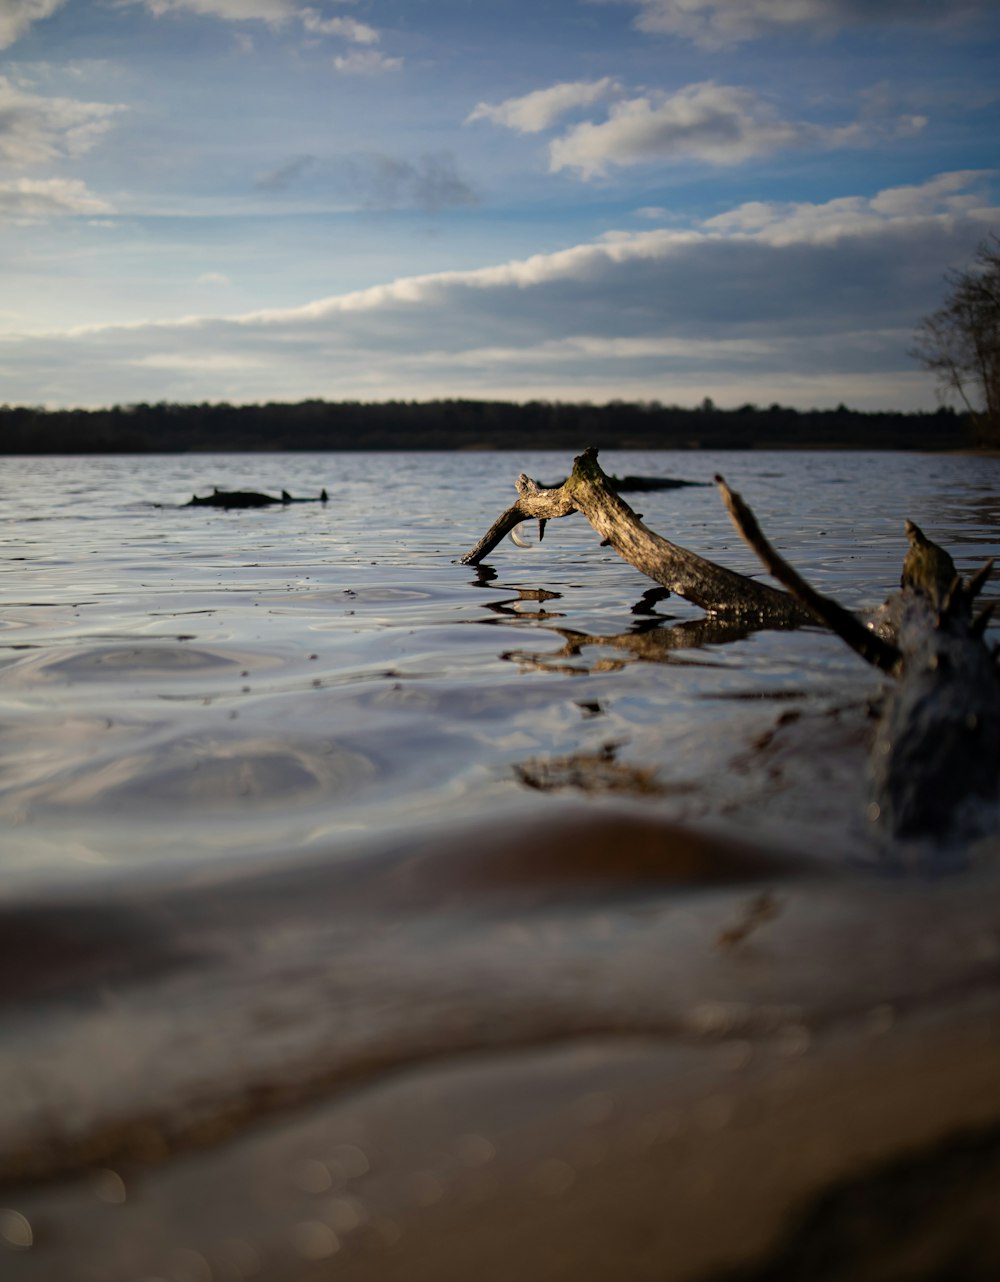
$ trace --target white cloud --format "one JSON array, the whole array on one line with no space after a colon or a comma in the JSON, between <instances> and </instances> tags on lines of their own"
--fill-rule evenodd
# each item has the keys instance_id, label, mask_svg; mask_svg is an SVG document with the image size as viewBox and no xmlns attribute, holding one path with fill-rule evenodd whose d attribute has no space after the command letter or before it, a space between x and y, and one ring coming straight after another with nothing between
<instances>
[{"instance_id":1,"label":"white cloud","mask_svg":"<svg viewBox=\"0 0 1000 1282\"><path fill-rule=\"evenodd\" d=\"M782 119L769 99L751 90L709 81L692 84L672 93L652 91L636 97L624 97L621 84L607 76L599 81L563 83L497 104L479 103L465 123L486 119L521 133L538 133L552 126L570 112L615 95L604 121L580 121L549 144L550 171L576 169L584 179L605 175L611 167L690 160L719 165L733 165L786 148L831 148L861 144L889 136L911 136L926 126L926 117L907 115L893 118L877 113L869 102L863 119L839 127Z\"/></svg>"},{"instance_id":2,"label":"white cloud","mask_svg":"<svg viewBox=\"0 0 1000 1282\"><path fill-rule=\"evenodd\" d=\"M20 178L8 181L0 181L0 219L14 221L37 221L60 215L103 214L114 212L112 206L89 191L81 180L52 178L39 180Z\"/></svg>"},{"instance_id":3,"label":"white cloud","mask_svg":"<svg viewBox=\"0 0 1000 1282\"><path fill-rule=\"evenodd\" d=\"M134 400L467 396L647 397L700 399L706 393L743 400L909 407L934 405L932 385L907 355L914 325L940 302L943 272L967 257L1000 212L974 189L982 174L940 175L923 184L818 203L753 203L685 230L666 227L613 234L562 250L480 268L410 277L293 307L230 316L194 316L180 322L88 327L65 333L8 336L0 342L0 361L7 399L33 402L41 385L52 402L92 404Z\"/></svg>"},{"instance_id":4,"label":"white cloud","mask_svg":"<svg viewBox=\"0 0 1000 1282\"><path fill-rule=\"evenodd\" d=\"M155 370L188 372L193 371L215 373L221 371L254 369L258 363L258 357L243 357L235 354L213 353L200 354L195 352L178 353L166 352L164 353L151 353L136 359L132 363L135 367Z\"/></svg>"},{"instance_id":5,"label":"white cloud","mask_svg":"<svg viewBox=\"0 0 1000 1282\"><path fill-rule=\"evenodd\" d=\"M128 3L141 5L158 18L171 13L186 13L231 22L263 22L275 28L298 20L309 34L338 37L352 43L365 45L378 43L379 32L369 25L350 17L324 17L321 12L311 7L302 7L293 0L124 0Z\"/></svg>"},{"instance_id":6,"label":"white cloud","mask_svg":"<svg viewBox=\"0 0 1000 1282\"><path fill-rule=\"evenodd\" d=\"M200 285L216 287L221 286L227 286L231 283L230 278L223 273L211 271L203 273L197 277L196 283Z\"/></svg>"},{"instance_id":7,"label":"white cloud","mask_svg":"<svg viewBox=\"0 0 1000 1282\"><path fill-rule=\"evenodd\" d=\"M930 181L920 185L899 186L882 192L870 202L873 209L879 214L901 216L918 216L928 214L939 208L958 214L975 210L981 199L968 189L981 175L981 171L962 170L945 173Z\"/></svg>"},{"instance_id":8,"label":"white cloud","mask_svg":"<svg viewBox=\"0 0 1000 1282\"><path fill-rule=\"evenodd\" d=\"M613 93L619 87L611 77L605 77L596 81L564 82L492 105L485 102L479 103L469 115L466 123L485 119L523 133L533 133L543 131L570 112L581 107L590 106Z\"/></svg>"},{"instance_id":9,"label":"white cloud","mask_svg":"<svg viewBox=\"0 0 1000 1282\"><path fill-rule=\"evenodd\" d=\"M334 68L342 74L368 76L381 74L398 69L403 65L403 59L396 57L387 57L379 52L366 50L338 56L334 58Z\"/></svg>"},{"instance_id":10,"label":"white cloud","mask_svg":"<svg viewBox=\"0 0 1000 1282\"><path fill-rule=\"evenodd\" d=\"M578 124L550 144L550 167L553 172L576 167L585 179L604 174L609 166L627 166L661 160L671 161L691 159L717 164L734 164L787 147L845 145L863 136L860 124L834 128L780 119L770 103L750 90L706 81L688 86L671 95L654 94L613 103L606 122Z\"/></svg>"},{"instance_id":11,"label":"white cloud","mask_svg":"<svg viewBox=\"0 0 1000 1282\"><path fill-rule=\"evenodd\" d=\"M378 32L370 26L350 18L333 18L325 19L317 11L307 8L300 11L299 16L306 30L314 34L333 35L341 37L353 43L364 44L376 43L379 39Z\"/></svg>"},{"instance_id":12,"label":"white cloud","mask_svg":"<svg viewBox=\"0 0 1000 1282\"><path fill-rule=\"evenodd\" d=\"M64 4L66 0L3 0L0 4L0 49L8 47L21 38L33 24L50 16Z\"/></svg>"},{"instance_id":13,"label":"white cloud","mask_svg":"<svg viewBox=\"0 0 1000 1282\"><path fill-rule=\"evenodd\" d=\"M275 25L287 22L298 15L299 7L291 0L129 0L134 4L140 4L155 16L160 17L170 13L186 12L201 16L236 22L249 21L261 21Z\"/></svg>"},{"instance_id":14,"label":"white cloud","mask_svg":"<svg viewBox=\"0 0 1000 1282\"><path fill-rule=\"evenodd\" d=\"M17 88L5 76L0 76L0 163L17 166L37 165L63 158L77 156L88 150L110 126L112 116L123 108L115 105L36 95Z\"/></svg>"},{"instance_id":15,"label":"white cloud","mask_svg":"<svg viewBox=\"0 0 1000 1282\"><path fill-rule=\"evenodd\" d=\"M922 184L885 189L869 199L857 196L837 198L823 203L801 202L749 202L708 220L704 225L711 232L754 237L761 242L779 246L797 243L832 244L844 238L875 234L887 227L926 219L943 220L982 219L984 210L993 213L975 188L991 171L955 171L939 175Z\"/></svg>"},{"instance_id":16,"label":"white cloud","mask_svg":"<svg viewBox=\"0 0 1000 1282\"><path fill-rule=\"evenodd\" d=\"M839 30L855 26L897 23L952 23L987 11L992 0L922 0L918 5L911 0L624 0L639 7L636 24L641 30L690 39L707 48L725 47L779 33L804 31L810 34L830 35Z\"/></svg>"}]
</instances>

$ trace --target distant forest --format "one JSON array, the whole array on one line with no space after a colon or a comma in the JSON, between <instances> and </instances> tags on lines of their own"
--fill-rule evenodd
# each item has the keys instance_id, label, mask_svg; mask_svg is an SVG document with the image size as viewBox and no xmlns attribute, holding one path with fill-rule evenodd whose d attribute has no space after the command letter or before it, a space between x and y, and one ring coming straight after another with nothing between
<instances>
[{"instance_id":1,"label":"distant forest","mask_svg":"<svg viewBox=\"0 0 1000 1282\"><path fill-rule=\"evenodd\" d=\"M708 399L693 410L653 402L593 404L539 401L523 404L455 399L430 402L326 402L321 400L257 405L144 403L95 410L0 406L0 455L62 454L311 451L581 449L591 444L606 449L748 449L821 448L932 450L963 448L974 443L968 417L945 408L933 413L861 412L844 408L799 411L777 405L721 410Z\"/></svg>"}]
</instances>

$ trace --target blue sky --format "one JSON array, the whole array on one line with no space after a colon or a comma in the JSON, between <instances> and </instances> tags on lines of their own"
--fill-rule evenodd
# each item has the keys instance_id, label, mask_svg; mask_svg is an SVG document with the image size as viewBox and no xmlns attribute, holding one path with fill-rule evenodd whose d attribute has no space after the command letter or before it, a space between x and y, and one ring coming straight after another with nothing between
<instances>
[{"instance_id":1,"label":"blue sky","mask_svg":"<svg viewBox=\"0 0 1000 1282\"><path fill-rule=\"evenodd\" d=\"M0 403L97 406L125 402L477 397L698 402L934 408L934 384L908 354L915 325L943 300L945 271L968 264L979 241L999 228L1000 6L988 0L305 0L0 0Z\"/></svg>"}]
</instances>

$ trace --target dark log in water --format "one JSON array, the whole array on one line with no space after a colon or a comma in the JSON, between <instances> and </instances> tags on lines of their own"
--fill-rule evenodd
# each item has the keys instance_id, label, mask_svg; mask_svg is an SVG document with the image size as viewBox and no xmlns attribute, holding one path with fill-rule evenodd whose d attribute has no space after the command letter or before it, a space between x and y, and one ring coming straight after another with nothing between
<instances>
[{"instance_id":1,"label":"dark log in water","mask_svg":"<svg viewBox=\"0 0 1000 1282\"><path fill-rule=\"evenodd\" d=\"M812 620L826 625L869 662L896 679L884 705L873 748L871 817L896 838L930 838L943 845L972 838L995 828L1000 791L1000 673L983 639L989 611L974 617L973 604L991 572L988 564L970 581L962 582L948 553L926 538L914 522L905 522L910 549L904 561L901 590L886 602L872 626L811 587L770 545L750 508L717 477L722 496L739 531L787 593L739 575L653 533L613 490L598 463L596 450L589 449L576 459L571 477L559 489L543 490L523 474L516 483L520 496L462 561L477 565L521 521L535 517L543 530L545 520L579 511L626 562L718 618L755 618L765 626L782 626Z\"/></svg>"},{"instance_id":2,"label":"dark log in water","mask_svg":"<svg viewBox=\"0 0 1000 1282\"><path fill-rule=\"evenodd\" d=\"M622 477L606 474L606 484L616 493L633 492L654 492L687 488L701 488L707 486L709 482L693 481L677 478L627 474ZM558 488L565 483L565 479L554 485L540 487L542 488Z\"/></svg>"},{"instance_id":3,"label":"dark log in water","mask_svg":"<svg viewBox=\"0 0 1000 1282\"><path fill-rule=\"evenodd\" d=\"M691 481L683 479L628 474L620 478L613 475L609 478L612 487L617 493L628 492L652 492L684 488L703 487L707 482Z\"/></svg>"},{"instance_id":4,"label":"dark log in water","mask_svg":"<svg viewBox=\"0 0 1000 1282\"><path fill-rule=\"evenodd\" d=\"M190 501L182 506L204 506L223 509L250 509L277 505L286 506L291 504L316 502L325 504L330 500L325 487L317 498L294 497L283 489L279 498L262 492L241 490L231 491L220 490L217 486L210 495L204 496L193 495Z\"/></svg>"}]
</instances>

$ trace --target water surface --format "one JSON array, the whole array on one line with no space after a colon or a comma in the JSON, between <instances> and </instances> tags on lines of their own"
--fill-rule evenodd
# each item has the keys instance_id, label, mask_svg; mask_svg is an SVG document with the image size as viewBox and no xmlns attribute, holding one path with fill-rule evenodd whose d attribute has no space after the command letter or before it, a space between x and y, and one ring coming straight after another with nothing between
<instances>
[{"instance_id":1,"label":"water surface","mask_svg":"<svg viewBox=\"0 0 1000 1282\"><path fill-rule=\"evenodd\" d=\"M866 849L861 706L880 684L874 671L817 628L727 638L699 631L700 611L669 597L603 547L581 516L549 523L543 543L522 550L506 540L478 570L457 563L514 495L514 478L522 469L548 485L565 477L573 460L565 454L417 453L5 459L0 476L0 856L7 895L128 873L312 853L335 859L343 846L432 824L531 814L573 796L589 807L625 801L667 817L721 824L845 856ZM814 585L856 608L877 604L896 586L904 550L903 517L915 519L970 572L1000 547L1000 459L883 454L607 452L604 469L708 482L717 470L751 502L773 540ZM758 573L710 485L625 497L663 535L743 572ZM182 505L215 486L315 496L325 485L331 502L229 512ZM814 752L782 751L773 733L805 715L815 724Z\"/></svg>"}]
</instances>

